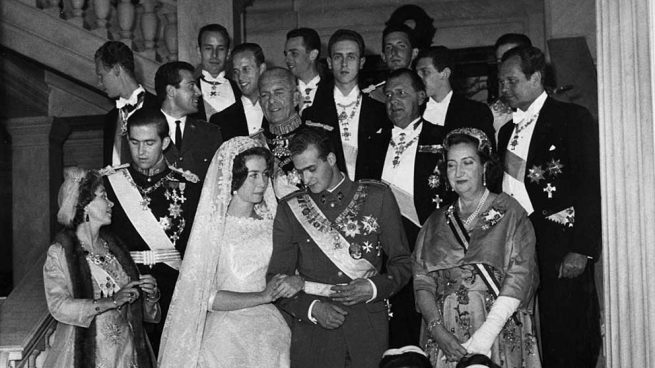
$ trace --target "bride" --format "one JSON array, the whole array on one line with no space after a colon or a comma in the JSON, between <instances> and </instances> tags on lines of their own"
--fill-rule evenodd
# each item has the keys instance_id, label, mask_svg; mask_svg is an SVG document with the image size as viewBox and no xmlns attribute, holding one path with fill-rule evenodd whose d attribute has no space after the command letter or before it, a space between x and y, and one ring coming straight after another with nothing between
<instances>
[{"instance_id":1,"label":"bride","mask_svg":"<svg viewBox=\"0 0 655 368\"><path fill-rule=\"evenodd\" d=\"M265 276L272 250L272 233L273 219L277 205L270 181L273 159L271 153L258 142L248 137L236 137L223 144L214 156L205 180L197 213L164 329L159 356L159 367L289 367L290 330L279 311L270 303L279 297L286 296L280 285L285 276L277 275L267 285Z\"/></svg>"}]
</instances>

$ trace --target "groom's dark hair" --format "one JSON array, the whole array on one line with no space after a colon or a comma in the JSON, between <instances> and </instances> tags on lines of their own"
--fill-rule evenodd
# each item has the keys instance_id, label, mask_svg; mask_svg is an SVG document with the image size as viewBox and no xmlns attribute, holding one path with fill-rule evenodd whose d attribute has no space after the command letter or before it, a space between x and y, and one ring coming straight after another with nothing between
<instances>
[{"instance_id":1,"label":"groom's dark hair","mask_svg":"<svg viewBox=\"0 0 655 368\"><path fill-rule=\"evenodd\" d=\"M312 145L318 150L319 158L323 160L326 160L329 153L335 153L334 146L327 131L324 129L305 126L299 130L291 139L289 143L289 149L292 156L300 155Z\"/></svg>"}]
</instances>

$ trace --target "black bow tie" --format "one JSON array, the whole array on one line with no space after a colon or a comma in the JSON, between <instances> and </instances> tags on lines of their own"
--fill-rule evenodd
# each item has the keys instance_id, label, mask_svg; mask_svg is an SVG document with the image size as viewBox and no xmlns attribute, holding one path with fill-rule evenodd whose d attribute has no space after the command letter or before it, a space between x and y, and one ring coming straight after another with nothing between
<instances>
[{"instance_id":1,"label":"black bow tie","mask_svg":"<svg viewBox=\"0 0 655 368\"><path fill-rule=\"evenodd\" d=\"M137 103L135 104L127 104L122 107L121 110L126 111L128 114L132 112L143 102L145 94L145 92L140 92L137 96Z\"/></svg>"}]
</instances>

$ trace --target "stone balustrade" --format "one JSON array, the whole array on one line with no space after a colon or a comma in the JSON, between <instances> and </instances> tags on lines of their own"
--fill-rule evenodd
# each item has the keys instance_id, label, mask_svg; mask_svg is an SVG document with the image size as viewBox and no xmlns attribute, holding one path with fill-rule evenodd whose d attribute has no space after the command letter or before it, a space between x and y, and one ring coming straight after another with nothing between
<instances>
[{"instance_id":1,"label":"stone balustrade","mask_svg":"<svg viewBox=\"0 0 655 368\"><path fill-rule=\"evenodd\" d=\"M109 40L117 40L129 45L136 53L155 61L164 62L177 60L178 50L177 9L177 0L42 0L37 2L37 6L52 16L62 18L75 25Z\"/></svg>"}]
</instances>

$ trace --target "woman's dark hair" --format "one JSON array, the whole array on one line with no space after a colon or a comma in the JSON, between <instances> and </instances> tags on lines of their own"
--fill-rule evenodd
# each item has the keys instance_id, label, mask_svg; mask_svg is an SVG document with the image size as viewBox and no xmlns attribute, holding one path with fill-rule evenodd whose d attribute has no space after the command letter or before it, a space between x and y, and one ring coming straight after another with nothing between
<instances>
[{"instance_id":1,"label":"woman's dark hair","mask_svg":"<svg viewBox=\"0 0 655 368\"><path fill-rule=\"evenodd\" d=\"M457 363L456 368L465 368L474 365L482 365L486 367L493 368L500 368L500 366L496 364L488 357L484 355L480 354L474 354L472 355L466 356Z\"/></svg>"},{"instance_id":2,"label":"woman's dark hair","mask_svg":"<svg viewBox=\"0 0 655 368\"><path fill-rule=\"evenodd\" d=\"M462 143L469 144L476 148L481 164L485 166L484 174L486 179L486 185L489 190L495 193L499 193L501 189L501 182L503 171L503 169L495 152L488 140L481 147L479 139L471 135L464 133L449 134L444 142L444 147L448 149L453 146ZM443 159L440 168L441 172L446 173L447 157L447 152ZM447 184L447 179L446 175L442 175L444 178Z\"/></svg>"},{"instance_id":3,"label":"woman's dark hair","mask_svg":"<svg viewBox=\"0 0 655 368\"><path fill-rule=\"evenodd\" d=\"M272 175L274 161L272 153L267 148L261 147L252 147L238 154L234 159L232 173L231 193L237 190L242 186L246 179L248 174L248 170L246 163L249 158L255 156L264 158L266 162L266 170Z\"/></svg>"},{"instance_id":4,"label":"woman's dark hair","mask_svg":"<svg viewBox=\"0 0 655 368\"><path fill-rule=\"evenodd\" d=\"M96 195L96 191L103 183L102 178L98 172L94 170L89 170L80 183L78 200L75 209L75 214L70 226L71 229L76 229L79 225L85 221L85 207L95 199Z\"/></svg>"}]
</instances>

